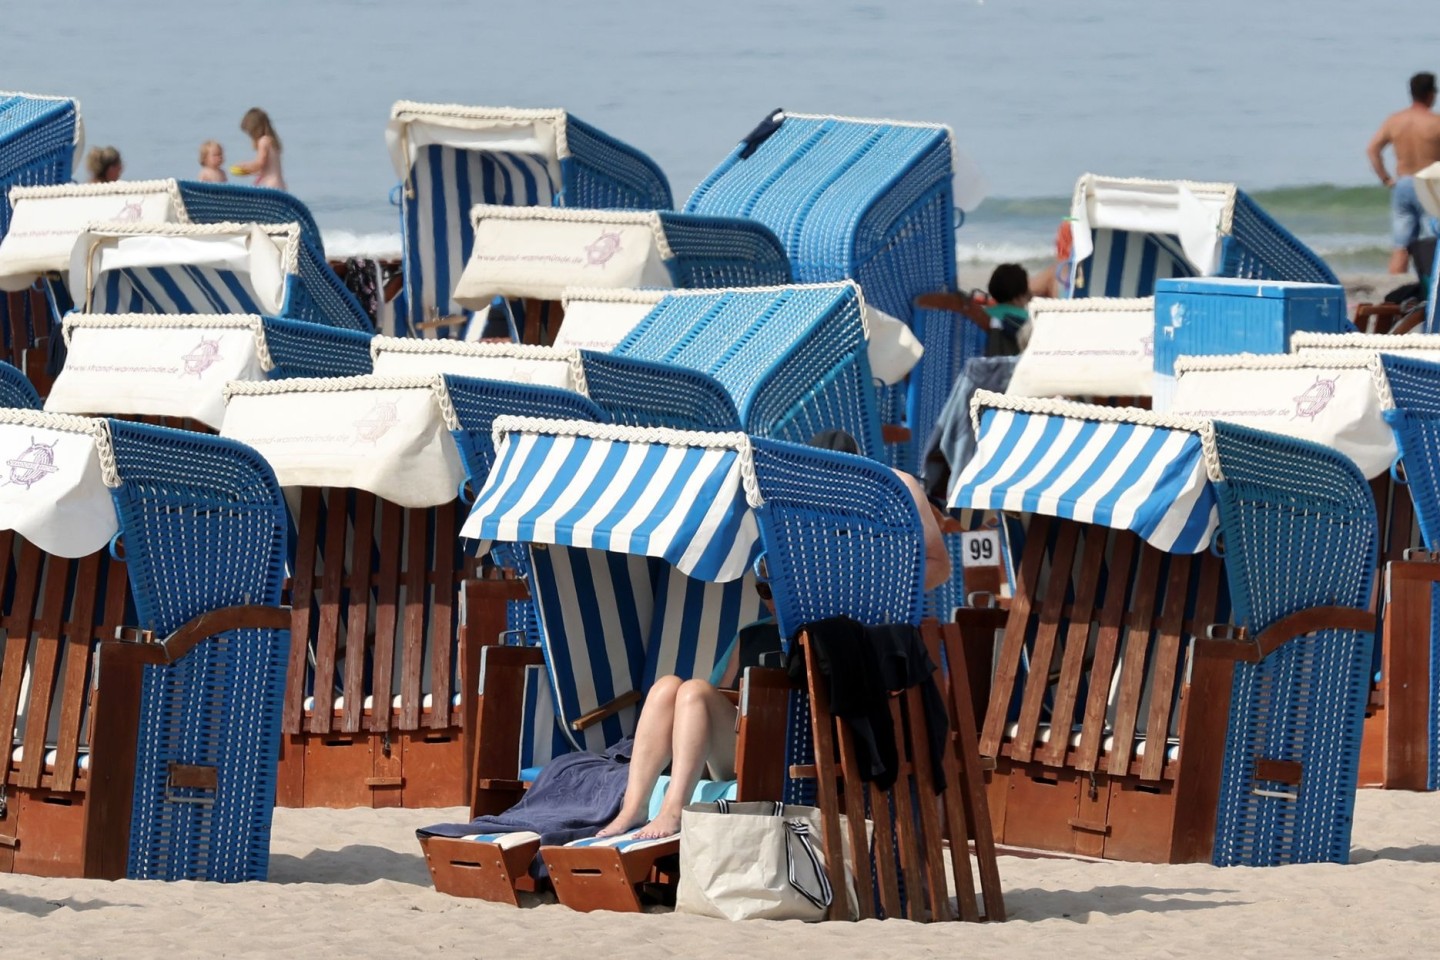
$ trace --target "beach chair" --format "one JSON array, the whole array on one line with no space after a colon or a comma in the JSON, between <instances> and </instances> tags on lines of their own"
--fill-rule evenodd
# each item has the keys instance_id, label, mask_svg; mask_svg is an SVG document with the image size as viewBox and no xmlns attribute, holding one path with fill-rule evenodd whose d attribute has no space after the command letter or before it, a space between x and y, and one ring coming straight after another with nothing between
<instances>
[{"instance_id":1,"label":"beach chair","mask_svg":"<svg viewBox=\"0 0 1440 960\"><path fill-rule=\"evenodd\" d=\"M1324 349L1296 355L1179 358L1176 365L1177 385L1170 411L1179 415L1200 415L1319 443L1347 455L1369 481L1377 509L1379 557L1388 565L1401 561L1421 543L1411 494L1391 477L1398 452L1389 422L1397 406L1376 352ZM1409 682L1408 664L1418 650L1429 651L1428 633L1388 630L1377 631L1375 688L1370 695L1360 759L1359 785L1394 785L1404 781L1406 758L1418 756L1415 745L1429 737L1423 724L1406 726L1405 696L1419 691ZM1378 626L1391 615L1383 588L1372 595ZM1323 336L1322 342L1343 338ZM1369 340L1405 338L1373 337Z\"/></svg>"},{"instance_id":2,"label":"beach chair","mask_svg":"<svg viewBox=\"0 0 1440 960\"><path fill-rule=\"evenodd\" d=\"M44 282L49 291L53 317L58 321L82 295L54 280L69 270L75 242L90 223L103 221L136 224L295 224L299 231L294 264L309 294L306 319L350 329L372 329L366 313L333 270L328 267L319 230L306 205L285 191L231 184L206 184L169 179L17 188L8 197L15 217L14 230L0 242L0 290Z\"/></svg>"},{"instance_id":3,"label":"beach chair","mask_svg":"<svg viewBox=\"0 0 1440 960\"><path fill-rule=\"evenodd\" d=\"M149 426L9 409L0 412L10 480L0 498L6 637L0 667L0 725L13 733L0 770L0 871L100 878L254 880L266 878L288 613L279 606L280 570L286 544L283 505L269 469L244 447L223 440Z\"/></svg>"},{"instance_id":4,"label":"beach chair","mask_svg":"<svg viewBox=\"0 0 1440 960\"><path fill-rule=\"evenodd\" d=\"M529 544L543 649L487 647L477 778L494 773L518 782L528 734L515 714L527 695L524 684L544 664L561 731L573 748L599 749L631 730L645 689L661 675L706 676L729 635L759 612L753 570L765 571L783 637L812 619L844 615L880 622L919 622L921 553L914 503L892 472L871 460L732 433L705 433L505 417L492 424L501 448L461 535ZM786 782L809 746L809 717L784 678L751 669L742 692L736 792L739 799L797 797L798 781ZM539 848L558 896L574 909L640 909L634 885L677 849L677 839L637 843L623 839ZM423 844L438 890L511 902L538 837L423 835ZM603 494L605 509L560 513L570 503L588 504ZM509 712L509 729L498 712L486 721L492 698ZM655 465L635 472L621 467L632 459ZM594 598L616 596L616 608L608 612ZM600 464L599 471L564 464Z\"/></svg>"},{"instance_id":5,"label":"beach chair","mask_svg":"<svg viewBox=\"0 0 1440 960\"><path fill-rule=\"evenodd\" d=\"M223 389L229 381L259 381L297 376L336 376L369 371L369 336L359 332L272 317L237 314L72 314L66 316L62 328L68 360L44 402L50 412L158 419L163 425L218 432L224 415Z\"/></svg>"},{"instance_id":6,"label":"beach chair","mask_svg":"<svg viewBox=\"0 0 1440 960\"><path fill-rule=\"evenodd\" d=\"M70 285L79 311L87 313L257 313L371 332L371 323L348 292L337 300L338 279L323 262L306 255L299 224L138 224L115 222L91 223L77 239L70 262Z\"/></svg>"},{"instance_id":7,"label":"beach chair","mask_svg":"<svg viewBox=\"0 0 1440 960\"><path fill-rule=\"evenodd\" d=\"M451 299L468 310L482 311L498 303L502 316L492 325L488 316L471 321L468 315L441 317L426 328L452 327L464 339L503 336L529 343L551 343L563 319L559 308L566 290L573 287L638 288L719 288L769 286L791 282L791 270L783 246L767 228L753 220L668 212L479 205L470 211L474 238L471 253L455 285Z\"/></svg>"},{"instance_id":8,"label":"beach chair","mask_svg":"<svg viewBox=\"0 0 1440 960\"><path fill-rule=\"evenodd\" d=\"M458 493L464 474L451 433L447 396L440 378L364 377L232 382L226 389L223 434L251 445L271 465L289 500L296 545L291 565L292 644L284 708L278 802L288 806L445 806L463 802L466 791L465 716L473 712L476 678L465 670L468 642L463 596L466 581L478 577L478 561L461 548Z\"/></svg>"},{"instance_id":9,"label":"beach chair","mask_svg":"<svg viewBox=\"0 0 1440 960\"><path fill-rule=\"evenodd\" d=\"M1349 457L1325 447L1235 424L981 392L974 401L980 450L955 487L950 506L1015 511L1026 524L1006 524L1014 570L1006 599L957 611L976 697L986 704L978 749L995 762L988 798L998 843L1127 860L1256 865L1347 859L1362 724L1372 668L1374 614L1369 608L1378 536L1374 502L1364 477Z\"/></svg>"},{"instance_id":10,"label":"beach chair","mask_svg":"<svg viewBox=\"0 0 1440 960\"><path fill-rule=\"evenodd\" d=\"M408 334L431 328L439 318L466 314L466 308L451 297L454 285L470 257L474 239L470 211L475 204L650 210L670 210L673 202L668 182L659 167L642 153L559 109L528 110L399 101L393 105L385 139L399 180Z\"/></svg>"},{"instance_id":11,"label":"beach chair","mask_svg":"<svg viewBox=\"0 0 1440 960\"><path fill-rule=\"evenodd\" d=\"M1143 297L1152 295L1158 278L1217 276L1332 284L1339 282L1326 263L1260 208L1252 198L1233 184L1106 177L1087 173L1078 179L1071 206L1071 230L1074 246L1071 271L1073 297Z\"/></svg>"},{"instance_id":12,"label":"beach chair","mask_svg":"<svg viewBox=\"0 0 1440 960\"><path fill-rule=\"evenodd\" d=\"M785 246L798 282L858 281L871 305L911 326L927 353L905 385L884 390L881 415L886 424L903 424L910 432L909 442L895 445L895 465L916 473L932 426L974 341L967 323L942 310L917 316L913 303L919 295L956 290L954 137L947 126L820 116L777 111L743 140L696 188L684 207L690 213L753 218L769 227Z\"/></svg>"},{"instance_id":13,"label":"beach chair","mask_svg":"<svg viewBox=\"0 0 1440 960\"><path fill-rule=\"evenodd\" d=\"M10 229L11 213L5 198L15 186L68 182L83 150L83 132L78 101L67 98L0 92L0 243ZM17 288L0 282L0 331L9 361L19 368L26 369L26 352L36 346L49 328L46 287L27 284Z\"/></svg>"}]
</instances>

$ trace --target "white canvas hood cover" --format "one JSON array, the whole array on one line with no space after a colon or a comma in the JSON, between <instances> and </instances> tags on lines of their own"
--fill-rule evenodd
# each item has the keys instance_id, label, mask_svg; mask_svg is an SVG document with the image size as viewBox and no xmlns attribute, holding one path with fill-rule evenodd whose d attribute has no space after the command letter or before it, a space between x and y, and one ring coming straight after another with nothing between
<instances>
[{"instance_id":1,"label":"white canvas hood cover","mask_svg":"<svg viewBox=\"0 0 1440 960\"><path fill-rule=\"evenodd\" d=\"M1418 199L1428 214L1432 217L1440 218L1440 160L1418 171L1414 176L1414 182Z\"/></svg>"},{"instance_id":2,"label":"white canvas hood cover","mask_svg":"<svg viewBox=\"0 0 1440 960\"><path fill-rule=\"evenodd\" d=\"M118 522L109 487L120 486L106 421L15 409L0 409L0 529L14 530L49 554L72 558L85 556L105 547L118 531Z\"/></svg>"},{"instance_id":3,"label":"white canvas hood cover","mask_svg":"<svg viewBox=\"0 0 1440 960\"><path fill-rule=\"evenodd\" d=\"M1127 179L1085 174L1078 179L1071 209L1075 263L1081 262L1093 253L1092 230L1106 229L1177 236L1188 260L1201 276L1213 276L1220 268L1220 240L1230 232L1236 188L1233 184L1172 180Z\"/></svg>"},{"instance_id":4,"label":"white canvas hood cover","mask_svg":"<svg viewBox=\"0 0 1440 960\"><path fill-rule=\"evenodd\" d=\"M1209 357L1183 357L1177 360L1175 388L1169 414L1232 422L1317 443L1335 449L1351 458L1368 479L1387 472L1398 454L1393 433L1382 412L1395 406L1376 354L1329 352L1323 355L1248 355Z\"/></svg>"},{"instance_id":5,"label":"white canvas hood cover","mask_svg":"<svg viewBox=\"0 0 1440 960\"><path fill-rule=\"evenodd\" d=\"M320 379L292 379L260 383L233 382L225 389L226 411L222 435L251 445L271 464L282 487L307 486L363 489L404 507L424 508L453 501L465 473L449 431L458 427L441 378L364 376Z\"/></svg>"},{"instance_id":6,"label":"white canvas hood cover","mask_svg":"<svg viewBox=\"0 0 1440 960\"><path fill-rule=\"evenodd\" d=\"M93 222L107 221L127 223L188 223L175 180L149 181L120 181L99 184L14 187L8 197L13 209L11 225L0 244L0 290L19 290L30 286L39 275L68 269L77 237Z\"/></svg>"},{"instance_id":7,"label":"white canvas hood cover","mask_svg":"<svg viewBox=\"0 0 1440 960\"><path fill-rule=\"evenodd\" d=\"M560 161L570 156L566 140L567 112L559 109L521 109L398 101L393 105L385 133L387 147L397 175L406 183L420 150L427 146L438 145L464 150L529 154L543 160L555 185L562 183Z\"/></svg>"},{"instance_id":8,"label":"white canvas hood cover","mask_svg":"<svg viewBox=\"0 0 1440 960\"><path fill-rule=\"evenodd\" d=\"M375 337L370 345L375 376L406 377L448 374L550 386L586 394L585 378L579 352L560 348L504 343L489 343L407 338Z\"/></svg>"},{"instance_id":9,"label":"white canvas hood cover","mask_svg":"<svg viewBox=\"0 0 1440 960\"><path fill-rule=\"evenodd\" d=\"M668 293L662 290L609 289L567 289L562 298L564 311L562 324L554 340L554 347L609 352L627 336Z\"/></svg>"},{"instance_id":10,"label":"white canvas hood cover","mask_svg":"<svg viewBox=\"0 0 1440 960\"><path fill-rule=\"evenodd\" d=\"M454 301L472 310L486 307L497 296L559 301L567 288L579 286L671 288L675 286L666 263L673 259L658 213L651 211L612 211L482 205L473 207L474 248L453 294Z\"/></svg>"},{"instance_id":11,"label":"white canvas hood cover","mask_svg":"<svg viewBox=\"0 0 1440 960\"><path fill-rule=\"evenodd\" d=\"M1336 334L1326 334L1297 331L1291 335L1290 347L1293 354L1304 356L1318 357L1336 352L1394 353L1440 363L1440 334L1413 333L1401 335L1352 333Z\"/></svg>"},{"instance_id":12,"label":"white canvas hood cover","mask_svg":"<svg viewBox=\"0 0 1440 960\"><path fill-rule=\"evenodd\" d=\"M92 294L105 272L130 268L204 267L244 274L261 310L267 314L280 314L285 303L286 278L298 271L299 226L295 224L270 225L225 223L206 225L108 223L93 223L76 240L70 260L70 289L87 313Z\"/></svg>"},{"instance_id":13,"label":"white canvas hood cover","mask_svg":"<svg viewBox=\"0 0 1440 960\"><path fill-rule=\"evenodd\" d=\"M63 331L68 351L65 365L45 402L46 411L79 414L176 416L191 418L219 430L225 412L224 389L233 380L261 381L274 366L266 346L261 318L253 315L170 315L148 314L92 315L73 313L65 317Z\"/></svg>"},{"instance_id":14,"label":"white canvas hood cover","mask_svg":"<svg viewBox=\"0 0 1440 960\"><path fill-rule=\"evenodd\" d=\"M1154 298L1089 298L1075 300L1034 299L1029 306L1031 337L1017 364L1006 393L1013 396L1060 397L1152 396L1154 379Z\"/></svg>"}]
</instances>

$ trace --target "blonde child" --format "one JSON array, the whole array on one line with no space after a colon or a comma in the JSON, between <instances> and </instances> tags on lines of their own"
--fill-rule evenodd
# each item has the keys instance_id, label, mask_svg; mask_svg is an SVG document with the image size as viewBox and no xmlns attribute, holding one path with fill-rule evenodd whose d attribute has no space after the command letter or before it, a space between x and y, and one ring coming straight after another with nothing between
<instances>
[{"instance_id":1,"label":"blonde child","mask_svg":"<svg viewBox=\"0 0 1440 960\"><path fill-rule=\"evenodd\" d=\"M230 172L236 175L255 175L255 186L266 187L284 190L286 186L281 168L282 145L266 112L258 107L247 110L240 124L241 130L251 137L256 153L255 159L247 163L232 165Z\"/></svg>"},{"instance_id":2,"label":"blonde child","mask_svg":"<svg viewBox=\"0 0 1440 960\"><path fill-rule=\"evenodd\" d=\"M213 183L227 183L227 177L224 170L224 153L223 148L216 140L207 140L201 144L199 152L199 160L201 168L197 178L200 182Z\"/></svg>"},{"instance_id":3,"label":"blonde child","mask_svg":"<svg viewBox=\"0 0 1440 960\"><path fill-rule=\"evenodd\" d=\"M100 146L92 149L87 156L85 163L90 176L90 182L95 183L112 182L120 179L123 173L123 165L119 151L114 146Z\"/></svg>"}]
</instances>

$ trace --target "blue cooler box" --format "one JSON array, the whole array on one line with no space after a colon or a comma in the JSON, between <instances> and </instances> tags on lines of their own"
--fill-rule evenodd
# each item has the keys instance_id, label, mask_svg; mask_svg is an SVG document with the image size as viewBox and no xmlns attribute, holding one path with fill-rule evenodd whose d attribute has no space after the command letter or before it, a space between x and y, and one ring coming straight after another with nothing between
<instances>
[{"instance_id":1,"label":"blue cooler box","mask_svg":"<svg viewBox=\"0 0 1440 960\"><path fill-rule=\"evenodd\" d=\"M1354 330L1347 317L1344 288L1337 285L1211 277L1207 278L1160 279L1154 284L1155 314L1154 367L1157 373L1173 375L1175 358L1181 355L1286 354L1292 331L1336 333Z\"/></svg>"}]
</instances>

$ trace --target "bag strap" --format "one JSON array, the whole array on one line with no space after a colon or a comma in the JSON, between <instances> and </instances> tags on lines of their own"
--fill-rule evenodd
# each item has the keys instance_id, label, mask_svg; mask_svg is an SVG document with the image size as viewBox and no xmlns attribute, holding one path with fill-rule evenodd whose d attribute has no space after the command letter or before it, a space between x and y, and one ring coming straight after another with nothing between
<instances>
[{"instance_id":1,"label":"bag strap","mask_svg":"<svg viewBox=\"0 0 1440 960\"><path fill-rule=\"evenodd\" d=\"M795 818L786 821L786 846L788 881L791 887L818 909L828 909L833 899L833 889L824 864L815 850L811 839L809 825L804 819Z\"/></svg>"}]
</instances>

